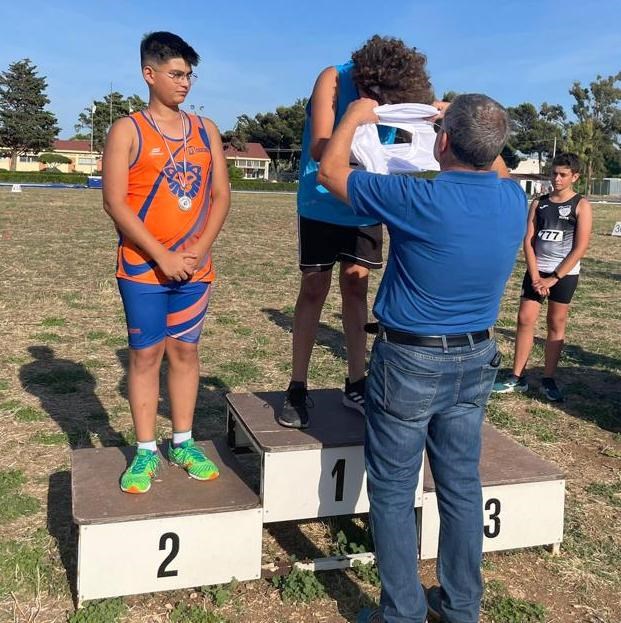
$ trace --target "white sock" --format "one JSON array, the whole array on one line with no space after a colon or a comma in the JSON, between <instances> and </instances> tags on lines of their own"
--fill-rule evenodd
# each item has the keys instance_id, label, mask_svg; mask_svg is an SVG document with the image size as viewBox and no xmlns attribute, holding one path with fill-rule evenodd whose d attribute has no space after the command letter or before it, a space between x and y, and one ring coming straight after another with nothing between
<instances>
[{"instance_id":1,"label":"white sock","mask_svg":"<svg viewBox=\"0 0 621 623\"><path fill-rule=\"evenodd\" d=\"M157 452L157 447L155 439L151 441L143 442L137 442L137 448L140 449L144 449L149 450L153 452Z\"/></svg>"},{"instance_id":2,"label":"white sock","mask_svg":"<svg viewBox=\"0 0 621 623\"><path fill-rule=\"evenodd\" d=\"M173 432L173 446L177 446L188 440L192 438L192 430L184 432Z\"/></svg>"}]
</instances>

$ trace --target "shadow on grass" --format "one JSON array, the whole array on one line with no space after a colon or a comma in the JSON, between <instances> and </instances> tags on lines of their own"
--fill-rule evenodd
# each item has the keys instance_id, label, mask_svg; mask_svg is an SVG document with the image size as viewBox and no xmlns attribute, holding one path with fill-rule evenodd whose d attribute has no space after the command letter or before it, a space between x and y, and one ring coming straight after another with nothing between
<instances>
[{"instance_id":1,"label":"shadow on grass","mask_svg":"<svg viewBox=\"0 0 621 623\"><path fill-rule=\"evenodd\" d=\"M621 433L621 413L619 409L621 402L621 359L598 353L588 352L578 345L568 344L564 347L557 378L565 397L563 402L555 403L558 408L571 416L594 423L602 429L615 433ZM543 375L543 369L540 365L527 369L529 384L535 391L539 390L539 380ZM496 333L513 341L515 340L515 331L504 328L496 328ZM543 348L545 344L545 339L536 336L535 344Z\"/></svg>"},{"instance_id":2,"label":"shadow on grass","mask_svg":"<svg viewBox=\"0 0 621 623\"><path fill-rule=\"evenodd\" d=\"M24 389L38 398L42 407L63 431L64 436L41 433L38 439L41 444L53 445L68 442L71 448L94 447L90 435L96 435L103 446L116 446L125 444L125 438L110 425L109 416L96 394L96 379L86 366L81 363L56 357L54 350L48 346L38 345L28 347L29 353L34 357L34 361L23 365L19 373L20 381Z\"/></svg>"},{"instance_id":3,"label":"shadow on grass","mask_svg":"<svg viewBox=\"0 0 621 623\"><path fill-rule=\"evenodd\" d=\"M77 559L78 537L77 528L72 521L71 494L71 476L69 471L59 471L50 475L49 481L47 505L47 529L49 533L56 541L60 556L61 562L65 570L67 582L75 605L77 601Z\"/></svg>"},{"instance_id":4,"label":"shadow on grass","mask_svg":"<svg viewBox=\"0 0 621 623\"><path fill-rule=\"evenodd\" d=\"M226 428L226 409L224 397L230 390L227 384L218 376L199 376L199 385L193 427L194 435L197 440L204 440L223 435ZM157 412L170 419L171 409L170 398L166 381L168 369L166 358L164 358L160 372L160 394ZM116 351L117 358L123 369L124 373L118 384L118 391L121 396L128 400L127 376L129 353L129 348L121 348Z\"/></svg>"},{"instance_id":5,"label":"shadow on grass","mask_svg":"<svg viewBox=\"0 0 621 623\"><path fill-rule=\"evenodd\" d=\"M335 329L324 323L320 323L317 335L316 344L329 348L334 355L339 358L346 361L347 357L343 332ZM276 309L270 308L262 308L261 310L268 318L272 322L287 332L292 332L293 322L293 316Z\"/></svg>"}]
</instances>

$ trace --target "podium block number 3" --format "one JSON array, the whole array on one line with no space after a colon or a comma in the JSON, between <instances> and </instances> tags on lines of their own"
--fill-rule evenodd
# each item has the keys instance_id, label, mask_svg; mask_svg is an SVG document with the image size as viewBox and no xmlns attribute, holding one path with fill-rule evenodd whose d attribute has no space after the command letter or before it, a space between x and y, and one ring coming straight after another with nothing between
<instances>
[{"instance_id":1,"label":"podium block number 3","mask_svg":"<svg viewBox=\"0 0 621 623\"><path fill-rule=\"evenodd\" d=\"M170 543L170 551L160 565L157 572L157 577L159 578L174 577L178 575L178 571L173 569L168 569L168 567L173 561L179 552L180 540L178 534L171 532L167 532L162 535L159 542L159 551L167 551Z\"/></svg>"},{"instance_id":2,"label":"podium block number 3","mask_svg":"<svg viewBox=\"0 0 621 623\"><path fill-rule=\"evenodd\" d=\"M490 514L487 517L490 523L484 525L484 535L488 538L496 538L500 535L501 522L500 518L501 506L500 500L496 498L491 498L486 501L484 508L486 512Z\"/></svg>"}]
</instances>

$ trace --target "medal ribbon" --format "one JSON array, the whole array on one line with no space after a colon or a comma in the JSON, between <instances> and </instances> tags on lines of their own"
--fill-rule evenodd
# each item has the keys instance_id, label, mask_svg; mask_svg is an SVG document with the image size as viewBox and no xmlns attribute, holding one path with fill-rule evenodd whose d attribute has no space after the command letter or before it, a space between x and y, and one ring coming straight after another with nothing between
<instances>
[{"instance_id":1,"label":"medal ribbon","mask_svg":"<svg viewBox=\"0 0 621 623\"><path fill-rule=\"evenodd\" d=\"M183 134L183 178L182 180L183 196L186 197L187 175L187 160L186 156L187 150L187 142L185 120L183 113L180 110L179 113L181 118ZM153 124L160 135L165 145L170 157L171 162L175 170L175 175L178 174L175 161L172 152L164 135L154 118L152 113L149 109L149 115Z\"/></svg>"}]
</instances>

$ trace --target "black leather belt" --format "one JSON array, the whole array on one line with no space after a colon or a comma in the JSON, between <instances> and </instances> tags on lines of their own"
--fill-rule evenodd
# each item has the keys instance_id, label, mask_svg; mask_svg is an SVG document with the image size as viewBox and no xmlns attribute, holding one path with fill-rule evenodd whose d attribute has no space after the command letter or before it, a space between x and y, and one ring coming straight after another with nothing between
<instances>
[{"instance_id":1,"label":"black leather belt","mask_svg":"<svg viewBox=\"0 0 621 623\"><path fill-rule=\"evenodd\" d=\"M431 336L414 334L387 328L380 325L378 329L378 336L389 342L407 345L427 347L437 347L441 348L461 346L466 346L487 340L493 338L493 330L492 328L481 331L469 333L438 336Z\"/></svg>"}]
</instances>

